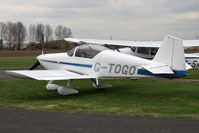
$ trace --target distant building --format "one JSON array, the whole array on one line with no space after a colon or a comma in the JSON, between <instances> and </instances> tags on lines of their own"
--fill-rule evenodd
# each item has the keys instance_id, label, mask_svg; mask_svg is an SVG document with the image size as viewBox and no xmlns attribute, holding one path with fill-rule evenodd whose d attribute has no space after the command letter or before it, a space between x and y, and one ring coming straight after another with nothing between
<instances>
[{"instance_id":1,"label":"distant building","mask_svg":"<svg viewBox=\"0 0 199 133\"><path fill-rule=\"evenodd\" d=\"M41 49L40 46L40 42L30 42L26 44L26 48L24 49L31 50Z\"/></svg>"}]
</instances>

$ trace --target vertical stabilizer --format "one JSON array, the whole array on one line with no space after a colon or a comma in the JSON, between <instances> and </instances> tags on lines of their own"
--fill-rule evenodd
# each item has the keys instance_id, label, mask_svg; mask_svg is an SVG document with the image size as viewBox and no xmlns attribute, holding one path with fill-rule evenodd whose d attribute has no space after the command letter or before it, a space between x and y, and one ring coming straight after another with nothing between
<instances>
[{"instance_id":1,"label":"vertical stabilizer","mask_svg":"<svg viewBox=\"0 0 199 133\"><path fill-rule=\"evenodd\" d=\"M186 66L184 54L183 42L182 39L180 39L170 35L166 35L164 39L161 45L161 46L158 51L153 60L154 61L161 63L167 64L171 69L175 71L175 70L180 71L186 71Z\"/></svg>"}]
</instances>

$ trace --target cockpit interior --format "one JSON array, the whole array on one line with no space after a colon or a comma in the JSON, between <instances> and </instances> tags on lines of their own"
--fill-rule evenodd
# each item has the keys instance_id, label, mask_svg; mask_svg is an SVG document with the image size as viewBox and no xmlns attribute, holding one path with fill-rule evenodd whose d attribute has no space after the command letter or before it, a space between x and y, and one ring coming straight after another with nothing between
<instances>
[{"instance_id":1,"label":"cockpit interior","mask_svg":"<svg viewBox=\"0 0 199 133\"><path fill-rule=\"evenodd\" d=\"M108 50L109 49L103 46L99 45L85 44L87 45L83 44L85 45L81 45L72 49L67 52L69 56L81 57L88 58L92 58L102 51L104 50Z\"/></svg>"}]
</instances>

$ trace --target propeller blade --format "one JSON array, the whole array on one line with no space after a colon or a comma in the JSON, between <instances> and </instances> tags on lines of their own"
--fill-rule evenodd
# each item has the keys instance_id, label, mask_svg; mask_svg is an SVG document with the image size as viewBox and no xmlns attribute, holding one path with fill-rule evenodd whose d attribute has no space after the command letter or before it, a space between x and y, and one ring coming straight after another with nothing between
<instances>
[{"instance_id":1,"label":"propeller blade","mask_svg":"<svg viewBox=\"0 0 199 133\"><path fill-rule=\"evenodd\" d=\"M40 65L40 62L38 61L28 70L33 70L34 69Z\"/></svg>"}]
</instances>

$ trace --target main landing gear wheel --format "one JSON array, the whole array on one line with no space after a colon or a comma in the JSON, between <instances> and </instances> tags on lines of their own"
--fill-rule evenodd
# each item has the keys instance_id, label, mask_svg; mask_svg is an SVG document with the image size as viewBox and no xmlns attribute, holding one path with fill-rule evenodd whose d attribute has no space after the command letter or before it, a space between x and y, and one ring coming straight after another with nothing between
<instances>
[{"instance_id":1,"label":"main landing gear wheel","mask_svg":"<svg viewBox=\"0 0 199 133\"><path fill-rule=\"evenodd\" d=\"M60 95L70 95L79 93L79 91L72 88L71 89L72 81L73 80L68 80L68 82L67 86L60 86L57 90Z\"/></svg>"}]
</instances>

